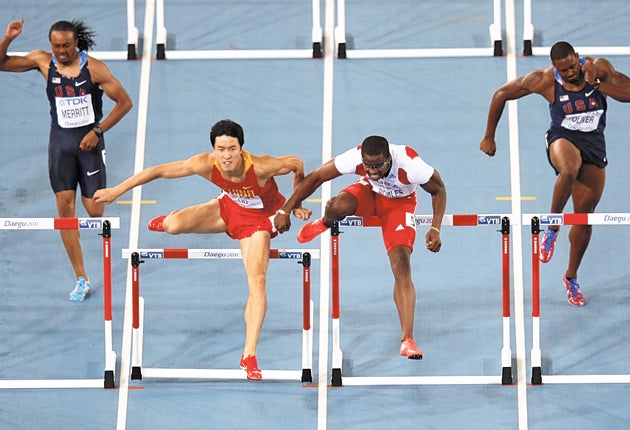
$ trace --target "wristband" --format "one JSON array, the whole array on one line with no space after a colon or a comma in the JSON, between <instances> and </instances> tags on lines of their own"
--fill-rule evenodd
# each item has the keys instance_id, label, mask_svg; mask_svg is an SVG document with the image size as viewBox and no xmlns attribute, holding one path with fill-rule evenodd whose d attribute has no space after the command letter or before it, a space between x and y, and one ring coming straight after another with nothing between
<instances>
[{"instance_id":1,"label":"wristband","mask_svg":"<svg viewBox=\"0 0 630 430\"><path fill-rule=\"evenodd\" d=\"M288 215L288 213L281 209L280 208L277 212L277 214Z\"/></svg>"},{"instance_id":2,"label":"wristband","mask_svg":"<svg viewBox=\"0 0 630 430\"><path fill-rule=\"evenodd\" d=\"M440 229L436 227L432 226L431 225L430 229L435 231L439 234L441 233Z\"/></svg>"}]
</instances>

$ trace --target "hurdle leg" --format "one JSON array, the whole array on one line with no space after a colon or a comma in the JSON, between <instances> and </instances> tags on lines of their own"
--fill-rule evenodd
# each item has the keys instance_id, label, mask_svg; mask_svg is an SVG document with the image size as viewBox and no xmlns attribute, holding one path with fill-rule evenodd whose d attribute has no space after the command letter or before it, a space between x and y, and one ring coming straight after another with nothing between
<instances>
[{"instance_id":1,"label":"hurdle leg","mask_svg":"<svg viewBox=\"0 0 630 430\"><path fill-rule=\"evenodd\" d=\"M332 278L331 284L332 288L332 353L332 386L342 386L342 371L343 353L340 346L340 331L339 280L339 225L336 220L331 229L331 256L332 262L331 264Z\"/></svg>"},{"instance_id":2,"label":"hurdle leg","mask_svg":"<svg viewBox=\"0 0 630 430\"><path fill-rule=\"evenodd\" d=\"M113 349L112 322L112 299L111 276L111 223L106 220L103 224L102 232L103 242L104 291L104 327L105 351L104 388L115 388L115 375L116 355Z\"/></svg>"},{"instance_id":3,"label":"hurdle leg","mask_svg":"<svg viewBox=\"0 0 630 430\"><path fill-rule=\"evenodd\" d=\"M540 279L539 272L539 242L540 226L538 217L533 217L531 221L532 244L531 248L532 268L532 345L531 356L532 370L531 383L537 385L542 384L542 362L540 344L540 288L539 284Z\"/></svg>"},{"instance_id":4,"label":"hurdle leg","mask_svg":"<svg viewBox=\"0 0 630 430\"><path fill-rule=\"evenodd\" d=\"M138 253L134 252L131 256L132 276L132 312L133 316L132 329L132 369L131 380L141 380L142 378L141 364L142 360L142 338L140 322L141 318L141 304L143 308L143 301L140 296L139 291L139 266L141 262Z\"/></svg>"},{"instance_id":5,"label":"hurdle leg","mask_svg":"<svg viewBox=\"0 0 630 430\"><path fill-rule=\"evenodd\" d=\"M301 382L312 382L312 356L313 352L312 345L313 338L312 333L312 309L311 290L310 286L311 282L310 274L311 258L310 253L305 252L302 259L299 263L303 265L303 326L302 349L302 371Z\"/></svg>"},{"instance_id":6,"label":"hurdle leg","mask_svg":"<svg viewBox=\"0 0 630 430\"><path fill-rule=\"evenodd\" d=\"M508 385L512 384L512 356L510 346L510 222L509 217L503 217L501 230L502 236L502 281L503 319L503 345L501 353L502 371L502 385Z\"/></svg>"}]
</instances>

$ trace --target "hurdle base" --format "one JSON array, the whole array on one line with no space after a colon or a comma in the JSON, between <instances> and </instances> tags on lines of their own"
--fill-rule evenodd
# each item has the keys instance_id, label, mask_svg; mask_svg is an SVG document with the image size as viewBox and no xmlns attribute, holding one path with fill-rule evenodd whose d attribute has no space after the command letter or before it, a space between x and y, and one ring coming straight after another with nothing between
<instances>
[{"instance_id":1,"label":"hurdle base","mask_svg":"<svg viewBox=\"0 0 630 430\"><path fill-rule=\"evenodd\" d=\"M134 44L128 44L127 51L127 60L135 60L139 57L137 57L136 45Z\"/></svg>"},{"instance_id":2,"label":"hurdle base","mask_svg":"<svg viewBox=\"0 0 630 430\"><path fill-rule=\"evenodd\" d=\"M534 367L532 368L532 372L531 383L534 385L541 385L542 383L542 376L541 367Z\"/></svg>"},{"instance_id":3,"label":"hurdle base","mask_svg":"<svg viewBox=\"0 0 630 430\"><path fill-rule=\"evenodd\" d=\"M314 42L312 48L313 48L312 55L313 58L321 58L323 57L322 44L319 42Z\"/></svg>"},{"instance_id":4,"label":"hurdle base","mask_svg":"<svg viewBox=\"0 0 630 430\"><path fill-rule=\"evenodd\" d=\"M339 59L345 59L347 58L346 43L340 43L338 44L337 57Z\"/></svg>"},{"instance_id":5,"label":"hurdle base","mask_svg":"<svg viewBox=\"0 0 630 430\"><path fill-rule=\"evenodd\" d=\"M342 386L342 378L341 369L339 368L333 368L332 371L332 386L338 387Z\"/></svg>"},{"instance_id":6,"label":"hurdle base","mask_svg":"<svg viewBox=\"0 0 630 430\"><path fill-rule=\"evenodd\" d=\"M523 55L528 56L532 56L533 54L532 44L532 40L525 40L524 43Z\"/></svg>"},{"instance_id":7,"label":"hurdle base","mask_svg":"<svg viewBox=\"0 0 630 430\"><path fill-rule=\"evenodd\" d=\"M157 45L157 51L156 58L159 60L165 60L166 58L165 52L166 50L165 44L161 43L160 43L158 44Z\"/></svg>"},{"instance_id":8,"label":"hurdle base","mask_svg":"<svg viewBox=\"0 0 630 430\"><path fill-rule=\"evenodd\" d=\"M106 370L104 373L104 388L107 389L115 388L115 380L114 371L112 370Z\"/></svg>"},{"instance_id":9,"label":"hurdle base","mask_svg":"<svg viewBox=\"0 0 630 430\"><path fill-rule=\"evenodd\" d=\"M494 42L494 47L493 56L503 56L502 40L497 40L495 41Z\"/></svg>"},{"instance_id":10,"label":"hurdle base","mask_svg":"<svg viewBox=\"0 0 630 430\"><path fill-rule=\"evenodd\" d=\"M313 382L311 369L302 369L301 383L302 382L309 382L309 383Z\"/></svg>"},{"instance_id":11,"label":"hurdle base","mask_svg":"<svg viewBox=\"0 0 630 430\"><path fill-rule=\"evenodd\" d=\"M513 382L512 375L512 371L511 367L503 367L502 370L502 385L511 385Z\"/></svg>"},{"instance_id":12,"label":"hurdle base","mask_svg":"<svg viewBox=\"0 0 630 430\"><path fill-rule=\"evenodd\" d=\"M134 366L132 367L131 378L133 380L142 380L142 372L140 367L138 366Z\"/></svg>"}]
</instances>

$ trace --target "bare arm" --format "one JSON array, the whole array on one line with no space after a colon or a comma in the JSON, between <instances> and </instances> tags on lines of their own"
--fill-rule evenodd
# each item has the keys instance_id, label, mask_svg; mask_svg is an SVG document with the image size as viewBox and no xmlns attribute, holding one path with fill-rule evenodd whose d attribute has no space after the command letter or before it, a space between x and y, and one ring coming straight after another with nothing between
<instances>
[{"instance_id":1,"label":"bare arm","mask_svg":"<svg viewBox=\"0 0 630 430\"><path fill-rule=\"evenodd\" d=\"M594 59L587 57L585 63L582 68L586 79L591 85L595 85L595 78L602 80L598 89L601 93L608 95L618 101L623 102L630 102L630 78L626 75L616 70L610 61L604 58L598 58Z\"/></svg>"},{"instance_id":2,"label":"bare arm","mask_svg":"<svg viewBox=\"0 0 630 430\"><path fill-rule=\"evenodd\" d=\"M128 191L136 187L160 178L164 178L169 179L190 176L194 174L199 174L203 176L202 167L210 158L211 154L199 154L186 160L176 161L149 167L134 175L114 187L97 190L93 197L95 203L105 204L109 204Z\"/></svg>"},{"instance_id":3,"label":"bare arm","mask_svg":"<svg viewBox=\"0 0 630 430\"><path fill-rule=\"evenodd\" d=\"M342 175L334 165L334 160L333 158L310 173L302 180L281 209L285 214L279 213L274 220L276 227L280 232L284 226L290 227L290 214L293 209L301 207L301 203L325 182Z\"/></svg>"},{"instance_id":4,"label":"bare arm","mask_svg":"<svg viewBox=\"0 0 630 430\"><path fill-rule=\"evenodd\" d=\"M517 99L533 93L538 93L547 98L549 97L549 88L553 89L553 75L550 69L540 69L531 72L506 83L494 92L492 97L488 113L486 129L484 136L480 144L480 150L490 156L494 156L496 152L495 132L507 101Z\"/></svg>"},{"instance_id":5,"label":"bare arm","mask_svg":"<svg viewBox=\"0 0 630 430\"><path fill-rule=\"evenodd\" d=\"M51 57L50 53L40 50L35 50L24 56L11 56L7 55L8 50L11 42L21 34L23 29L24 19L17 21L13 21L8 24L4 35L0 42L0 71L15 72L23 72L39 68L40 72L44 73L45 68L47 67Z\"/></svg>"},{"instance_id":6,"label":"bare arm","mask_svg":"<svg viewBox=\"0 0 630 430\"><path fill-rule=\"evenodd\" d=\"M101 61L93 57L89 57L89 67L93 82L101 86L104 92L115 104L109 114L100 121L99 126L105 131L109 130L117 123L131 110L133 103L131 98L122 85L113 75L105 64ZM80 148L87 151L94 149L98 143L98 136L94 133L87 133L82 140L80 144Z\"/></svg>"},{"instance_id":7,"label":"bare arm","mask_svg":"<svg viewBox=\"0 0 630 430\"><path fill-rule=\"evenodd\" d=\"M425 244L428 250L434 252L438 252L441 247L440 229L445 212L447 198L446 187L440 176L439 172L435 170L429 181L421 186L425 191L431 195L432 207L433 212L431 228L427 232L425 236Z\"/></svg>"}]
</instances>

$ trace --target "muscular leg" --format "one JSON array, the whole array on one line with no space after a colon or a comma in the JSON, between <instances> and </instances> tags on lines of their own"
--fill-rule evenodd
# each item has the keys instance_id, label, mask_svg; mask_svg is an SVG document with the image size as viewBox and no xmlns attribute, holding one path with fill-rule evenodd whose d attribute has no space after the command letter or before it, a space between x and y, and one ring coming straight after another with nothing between
<instances>
[{"instance_id":1,"label":"muscular leg","mask_svg":"<svg viewBox=\"0 0 630 430\"><path fill-rule=\"evenodd\" d=\"M572 195L574 210L575 213L593 213L602 195L605 183L605 169L592 164L584 164L580 170L573 188ZM566 276L570 278L577 277L578 269L590 241L592 230L592 226L588 225L573 225L569 233L570 250L569 257L569 261Z\"/></svg>"},{"instance_id":2,"label":"muscular leg","mask_svg":"<svg viewBox=\"0 0 630 430\"><path fill-rule=\"evenodd\" d=\"M551 162L558 172L557 178L554 185L550 211L552 213L562 213L574 189L574 185L576 181L582 165L582 161L580 151L568 140L562 138L552 142L549 148L549 154ZM556 229L559 227L551 228Z\"/></svg>"},{"instance_id":3,"label":"muscular leg","mask_svg":"<svg viewBox=\"0 0 630 430\"><path fill-rule=\"evenodd\" d=\"M256 354L256 349L267 308L266 285L266 276L269 260L270 236L268 232L260 231L247 238L240 240L240 246L244 265L248 280L249 294L247 302L245 307L244 318L246 329L245 341L243 353L245 357Z\"/></svg>"},{"instance_id":4,"label":"muscular leg","mask_svg":"<svg viewBox=\"0 0 630 430\"><path fill-rule=\"evenodd\" d=\"M341 191L337 196L332 198L327 202L325 212L323 219L323 223L328 227L332 227L334 220L339 221L350 215L354 214L356 212L358 205L358 200L353 194Z\"/></svg>"},{"instance_id":5,"label":"muscular leg","mask_svg":"<svg viewBox=\"0 0 630 430\"><path fill-rule=\"evenodd\" d=\"M227 228L225 223L221 217L219 199L213 199L208 202L173 211L164 219L163 226L164 231L170 234L196 233L200 234L217 233L225 232Z\"/></svg>"},{"instance_id":6,"label":"muscular leg","mask_svg":"<svg viewBox=\"0 0 630 430\"><path fill-rule=\"evenodd\" d=\"M395 246L389 254L390 265L395 279L393 295L397 309L401 326L402 336L401 340L413 337L414 314L415 310L416 294L415 288L411 276L411 264L410 259L411 253L411 249L405 246Z\"/></svg>"},{"instance_id":7,"label":"muscular leg","mask_svg":"<svg viewBox=\"0 0 630 430\"><path fill-rule=\"evenodd\" d=\"M74 271L77 278L81 276L89 280L85 270L84 263L80 241L80 235L79 230L60 230L62 241ZM76 199L76 192L73 190L65 190L55 194L58 213L61 218L70 218L75 217Z\"/></svg>"}]
</instances>

